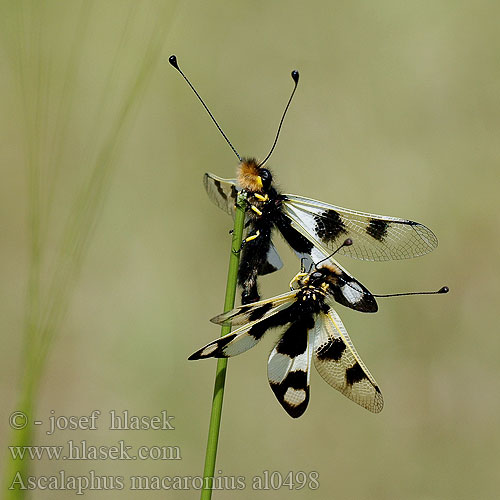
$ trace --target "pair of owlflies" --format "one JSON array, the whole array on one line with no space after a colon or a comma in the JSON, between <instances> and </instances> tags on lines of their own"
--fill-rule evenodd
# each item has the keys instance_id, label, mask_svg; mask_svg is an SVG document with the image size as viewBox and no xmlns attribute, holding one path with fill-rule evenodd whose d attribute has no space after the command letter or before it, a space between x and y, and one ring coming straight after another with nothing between
<instances>
[{"instance_id":1,"label":"pair of owlflies","mask_svg":"<svg viewBox=\"0 0 500 500\"><path fill-rule=\"evenodd\" d=\"M247 200L244 236L238 273L242 306L212 319L215 323L238 327L227 335L213 341L191 355L189 359L230 357L244 352L257 344L267 331L274 328L280 329L282 333L268 359L268 377L270 385L278 400L289 415L295 418L303 414L308 405L311 362L326 382L356 403L375 413L382 411L383 399L378 386L356 351L342 322L334 309L335 302L361 312L375 312L379 309L375 298L402 295L447 293L447 286L435 292L412 292L396 294L375 295L345 270L333 257L337 253L368 261L398 260L424 255L437 247L437 237L426 226L410 220L350 210L301 196L281 193L273 182L273 174L266 164L275 148L287 112L298 85L299 72L291 71L294 87L281 118L273 145L264 160L242 158L227 137L194 87L179 67L176 57L172 55L168 60L181 74L198 98L239 161L237 179L225 179L210 173L204 174L204 186L211 200L221 209L234 216L238 192L245 189ZM268 300L259 300L258 277L281 269L282 262L272 240L274 232L279 232L303 263L309 263L309 271L296 274L291 291Z\"/></svg>"}]
</instances>

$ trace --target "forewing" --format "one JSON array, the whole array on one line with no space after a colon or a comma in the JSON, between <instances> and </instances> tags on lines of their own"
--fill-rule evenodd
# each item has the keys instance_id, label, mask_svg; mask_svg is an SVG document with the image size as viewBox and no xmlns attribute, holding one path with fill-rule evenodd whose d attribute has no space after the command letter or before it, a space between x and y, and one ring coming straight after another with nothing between
<instances>
[{"instance_id":1,"label":"forewing","mask_svg":"<svg viewBox=\"0 0 500 500\"><path fill-rule=\"evenodd\" d=\"M269 356L268 365L268 378L270 386L279 402L291 417L298 418L305 412L309 401L309 392L310 368L313 349L314 336L305 323L296 322L291 323Z\"/></svg>"},{"instance_id":2,"label":"forewing","mask_svg":"<svg viewBox=\"0 0 500 500\"><path fill-rule=\"evenodd\" d=\"M247 305L243 305L230 311L218 315L211 319L210 321L216 324L238 326L265 319L276 314L291 304L295 299L298 290L294 290L277 296Z\"/></svg>"},{"instance_id":3,"label":"forewing","mask_svg":"<svg viewBox=\"0 0 500 500\"><path fill-rule=\"evenodd\" d=\"M211 342L194 353L188 359L193 360L202 359L210 357L223 358L235 356L244 352L256 345L269 329L285 327L290 323L290 319L294 315L288 310L294 302L294 297L297 292L295 291L284 294L288 296L279 296L280 300L278 304L262 313L259 318L244 324L239 328L226 335ZM235 314L234 318L221 318L219 322L231 321L241 323L248 311L240 311L247 306L243 306L234 310ZM250 308L254 311L268 302L272 302L273 298L269 301L263 301L251 305Z\"/></svg>"},{"instance_id":4,"label":"forewing","mask_svg":"<svg viewBox=\"0 0 500 500\"><path fill-rule=\"evenodd\" d=\"M334 251L348 238L352 238L353 244L342 248L339 252L357 259L374 261L398 260L424 255L437 247L437 239L433 232L425 226L416 222L404 219L361 212L339 207L296 195L284 195L283 211L292 221L292 227L303 227L306 231L305 236L312 242L319 241L329 250Z\"/></svg>"},{"instance_id":5,"label":"forewing","mask_svg":"<svg viewBox=\"0 0 500 500\"><path fill-rule=\"evenodd\" d=\"M316 323L316 331L314 347L314 363L318 372L325 381L353 401L374 413L380 412L383 407L383 399L378 385L357 353L339 316L334 310L330 309L327 314L320 314Z\"/></svg>"},{"instance_id":6,"label":"forewing","mask_svg":"<svg viewBox=\"0 0 500 500\"><path fill-rule=\"evenodd\" d=\"M204 175L203 182L205 189L211 201L220 208L230 215L234 216L238 190L235 179L223 179L211 173L205 173Z\"/></svg>"},{"instance_id":7,"label":"forewing","mask_svg":"<svg viewBox=\"0 0 500 500\"><path fill-rule=\"evenodd\" d=\"M217 358L225 358L235 356L244 352L255 346L260 340L265 332L259 331L259 335L255 335L255 331L251 329L259 322L253 322L237 329L230 333L211 342L191 355L188 359L193 360L203 359L212 357Z\"/></svg>"}]
</instances>

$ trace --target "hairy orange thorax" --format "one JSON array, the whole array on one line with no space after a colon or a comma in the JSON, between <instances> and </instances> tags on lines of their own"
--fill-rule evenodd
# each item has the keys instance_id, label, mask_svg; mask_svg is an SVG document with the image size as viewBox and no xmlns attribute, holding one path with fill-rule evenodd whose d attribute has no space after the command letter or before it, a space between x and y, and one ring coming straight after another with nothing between
<instances>
[{"instance_id":1,"label":"hairy orange thorax","mask_svg":"<svg viewBox=\"0 0 500 500\"><path fill-rule=\"evenodd\" d=\"M259 174L258 161L252 158L250 159L243 159L239 166L238 175L238 182L242 189L251 192L262 192L263 186Z\"/></svg>"}]
</instances>

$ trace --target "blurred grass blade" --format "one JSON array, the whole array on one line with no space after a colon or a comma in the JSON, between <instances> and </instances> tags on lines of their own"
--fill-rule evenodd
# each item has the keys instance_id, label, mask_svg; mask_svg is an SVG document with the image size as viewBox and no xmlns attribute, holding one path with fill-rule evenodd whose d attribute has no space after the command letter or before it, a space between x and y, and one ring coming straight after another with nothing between
<instances>
[{"instance_id":1,"label":"blurred grass blade","mask_svg":"<svg viewBox=\"0 0 500 500\"><path fill-rule=\"evenodd\" d=\"M49 60L41 60L46 48L44 42L49 30L44 24L47 19L45 2L11 2L9 6L17 23L15 53L11 60L16 62L23 105L26 135L26 156L29 202L28 212L29 252L29 272L25 316L21 387L21 394L16 409L25 413L32 423L37 401L37 395L46 360L68 310L73 291L115 171L117 167L118 154L132 122L145 89L159 60L165 36L172 20L170 9L159 3L149 9L155 21L145 25L139 39L143 45L144 32L151 34L138 56L132 79L118 101L118 108L107 122L101 116L103 105L122 76L118 69L119 62L130 61L130 45L134 40L132 31L139 25L136 2L129 4L129 12L108 78L97 114L98 125L107 124L100 140L96 132L91 133L92 143L87 146L88 151L94 151L92 163L81 162L82 168L90 169L87 180L80 187L66 219L54 262L48 262L47 238L52 222L51 208L58 186L58 178L61 170L78 168L78 158L64 158L64 147L71 118L78 69L82 62L82 52L89 40L88 31L92 19L92 2L81 2L76 19L77 25L71 45L70 58L64 76L63 91L58 102L54 138L51 148L46 146L50 104L49 79L52 53L48 52ZM25 478L30 464L28 460L14 460L9 456L7 460L4 484L4 499L25 499L26 490L8 489L18 471ZM13 433L9 445L20 447L33 444L33 427L29 425L24 429Z\"/></svg>"}]
</instances>

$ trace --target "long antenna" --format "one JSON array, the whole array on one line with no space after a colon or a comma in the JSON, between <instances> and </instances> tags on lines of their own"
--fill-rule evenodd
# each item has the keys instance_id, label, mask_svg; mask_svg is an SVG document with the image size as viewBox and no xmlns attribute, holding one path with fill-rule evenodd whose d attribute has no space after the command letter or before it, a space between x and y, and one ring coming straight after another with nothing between
<instances>
[{"instance_id":1,"label":"long antenna","mask_svg":"<svg viewBox=\"0 0 500 500\"><path fill-rule=\"evenodd\" d=\"M412 292L399 293L391 294L373 294L373 296L378 298L391 297L401 296L418 295L444 294L449 292L449 288L447 286L443 286L443 287L436 291L432 291Z\"/></svg>"},{"instance_id":2,"label":"long antenna","mask_svg":"<svg viewBox=\"0 0 500 500\"><path fill-rule=\"evenodd\" d=\"M435 291L406 292L402 293L386 294L372 294L373 297L382 298L403 296L418 295L426 295L441 294L445 294L449 292L449 286L442 286L439 290ZM353 243L352 239L348 238L333 252L333 253L318 262L313 265L317 268L320 263L326 261L332 257L340 250L344 247L352 245ZM345 282L346 285L351 286L350 283Z\"/></svg>"},{"instance_id":3,"label":"long antenna","mask_svg":"<svg viewBox=\"0 0 500 500\"><path fill-rule=\"evenodd\" d=\"M259 168L265 164L270 157L277 143L281 128L286 114L291 102L296 90L298 84L299 78L299 73L296 69L290 73L295 83L293 90L282 116L274 142L270 151L264 160L256 167Z\"/></svg>"},{"instance_id":4,"label":"long antenna","mask_svg":"<svg viewBox=\"0 0 500 500\"><path fill-rule=\"evenodd\" d=\"M349 246L351 246L353 243L352 239L348 238L335 250L335 251L323 259L314 264L317 270L317 268L319 264L331 258L332 257L339 251L344 247Z\"/></svg>"},{"instance_id":5,"label":"long antenna","mask_svg":"<svg viewBox=\"0 0 500 500\"><path fill-rule=\"evenodd\" d=\"M215 118L203 100L189 80L182 71L178 65L177 59L175 55L171 55L169 58L169 63L176 69L177 69L182 76L191 88L200 101L222 135L237 157L241 163L242 159L230 141L217 122Z\"/></svg>"}]
</instances>

